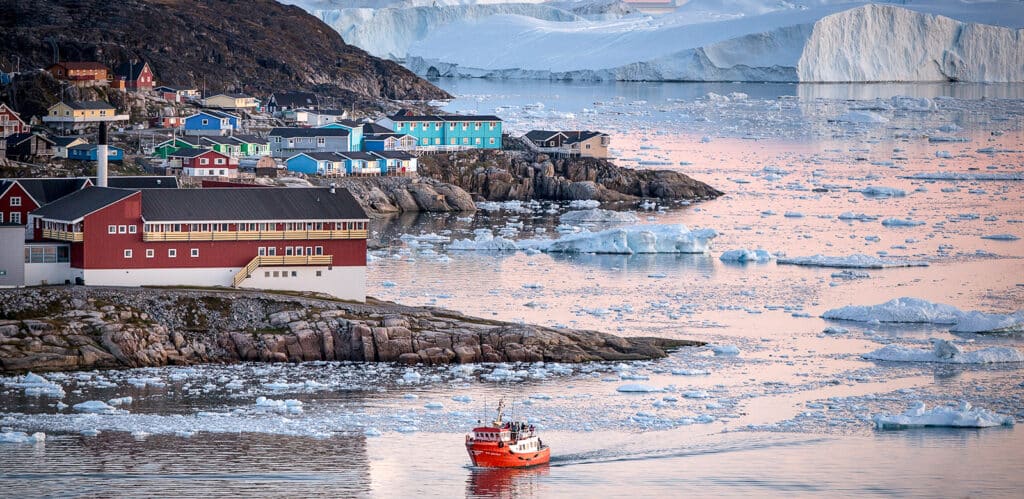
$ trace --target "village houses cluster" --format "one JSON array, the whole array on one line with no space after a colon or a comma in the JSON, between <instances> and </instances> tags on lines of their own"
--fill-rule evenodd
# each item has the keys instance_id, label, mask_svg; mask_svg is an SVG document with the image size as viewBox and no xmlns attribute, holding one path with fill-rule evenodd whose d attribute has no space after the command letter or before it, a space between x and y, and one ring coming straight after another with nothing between
<instances>
[{"instance_id":1,"label":"village houses cluster","mask_svg":"<svg viewBox=\"0 0 1024 499\"><path fill-rule=\"evenodd\" d=\"M133 124L129 113L103 101L57 101L43 115L26 120L13 108L0 102L0 152L14 165L32 166L31 162L59 160L97 166L96 177L0 178L0 287L51 284L220 286L321 292L345 299L364 300L368 216L346 189L334 188L275 188L251 182L257 176L301 175L318 177L416 175L419 155L473 149L502 149L503 121L494 115L420 114L401 112L375 120L353 120L346 112L323 105L319 95L300 91L275 92L263 100L239 92L208 95L189 85L160 84L146 61L125 61L111 69L96 61L55 63L44 70L69 87L104 87L143 96L162 111ZM555 156L608 157L608 135L599 132L534 130L523 136L528 147ZM165 134L161 140L129 150L105 143L107 126ZM152 176L108 176L107 164L141 157Z\"/></svg>"}]
</instances>

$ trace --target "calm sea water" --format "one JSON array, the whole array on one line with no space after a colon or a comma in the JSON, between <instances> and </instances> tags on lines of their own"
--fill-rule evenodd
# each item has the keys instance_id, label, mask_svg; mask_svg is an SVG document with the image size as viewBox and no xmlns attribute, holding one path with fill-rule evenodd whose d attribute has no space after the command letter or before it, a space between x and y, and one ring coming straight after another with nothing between
<instances>
[{"instance_id":1,"label":"calm sea water","mask_svg":"<svg viewBox=\"0 0 1024 499\"><path fill-rule=\"evenodd\" d=\"M680 170L727 192L721 199L689 206L612 206L636 213L640 224L683 224L720 231L709 255L561 255L449 251L443 240L472 238L474 230L489 229L510 239L553 238L565 206L544 203L462 215L405 216L374 222L373 231L390 246L374 252L369 269L369 294L403 303L437 305L484 317L639 335L702 339L739 347L739 356L715 356L707 348L682 350L660 361L580 366L504 365L435 368L316 363L294 366L210 366L51 375L67 392L61 403L132 397L117 414L81 415L49 398L25 396L13 377L0 380L0 428L48 434L43 444L0 444L0 479L6 496L234 496L449 497L916 496L1019 496L1024 443L1017 428L875 431L872 415L901 412L918 399L932 406L964 401L1024 419L1024 372L1019 365L961 366L868 362L859 356L890 343L926 348L930 337L952 340L969 350L986 346L1024 347L1021 336L952 335L942 326L844 323L846 334L823 334L822 311L844 305L871 305L904 295L992 313L1024 309L1024 242L982 238L994 234L1024 235L1024 189L1021 181L935 181L910 178L936 172L1020 174L1024 165L1024 85L880 85L600 84L442 80L439 84L458 96L448 109L500 114L510 130L571 127L609 131L620 164ZM536 424L554 451L551 465L526 471L470 469L461 436L502 396L515 401L514 412ZM854 254L929 261L929 267L870 270L866 279L834 277L838 269L720 262L720 252L741 247L761 248L794 256ZM870 185L900 189L904 197L875 198L857 192ZM874 123L844 123L847 112L878 115ZM885 227L887 217L924 222L912 227ZM870 215L866 221L840 220L844 212ZM657 391L622 392L631 383ZM282 404L256 404L261 395ZM430 236L409 242L406 234Z\"/></svg>"}]
</instances>

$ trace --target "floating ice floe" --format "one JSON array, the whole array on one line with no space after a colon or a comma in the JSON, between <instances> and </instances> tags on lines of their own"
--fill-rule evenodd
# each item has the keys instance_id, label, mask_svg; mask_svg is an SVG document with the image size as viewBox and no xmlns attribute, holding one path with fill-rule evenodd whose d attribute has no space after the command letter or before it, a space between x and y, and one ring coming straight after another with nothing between
<instances>
[{"instance_id":1,"label":"floating ice floe","mask_svg":"<svg viewBox=\"0 0 1024 499\"><path fill-rule=\"evenodd\" d=\"M877 220L878 217L862 213L846 212L842 212L837 218L841 220L850 220L865 221L863 222Z\"/></svg>"},{"instance_id":2,"label":"floating ice floe","mask_svg":"<svg viewBox=\"0 0 1024 499\"><path fill-rule=\"evenodd\" d=\"M110 406L114 406L129 405L133 402L133 397L129 396L124 397L116 398L106 401Z\"/></svg>"},{"instance_id":3,"label":"floating ice floe","mask_svg":"<svg viewBox=\"0 0 1024 499\"><path fill-rule=\"evenodd\" d=\"M831 121L846 123L862 124L885 123L889 121L887 118L871 111L850 111L835 118Z\"/></svg>"},{"instance_id":4,"label":"floating ice floe","mask_svg":"<svg viewBox=\"0 0 1024 499\"><path fill-rule=\"evenodd\" d=\"M37 432L30 435L24 432L8 431L0 432L0 443L39 443L44 442L46 438L46 434L42 432Z\"/></svg>"},{"instance_id":5,"label":"floating ice floe","mask_svg":"<svg viewBox=\"0 0 1024 499\"><path fill-rule=\"evenodd\" d=\"M691 391L686 391L682 393L683 397L693 399L703 399L710 398L710 394L703 390L693 390Z\"/></svg>"},{"instance_id":6,"label":"floating ice floe","mask_svg":"<svg viewBox=\"0 0 1024 499\"><path fill-rule=\"evenodd\" d=\"M999 426L1013 426L1015 422L1013 417L1000 414L981 408L973 408L968 402L962 402L958 407L942 406L928 410L923 402L917 400L905 413L897 415L879 414L872 417L877 429L900 429L922 427L980 428Z\"/></svg>"},{"instance_id":7,"label":"floating ice floe","mask_svg":"<svg viewBox=\"0 0 1024 499\"><path fill-rule=\"evenodd\" d=\"M127 411L119 410L112 406L102 401L97 400L93 400L76 404L72 406L75 411L85 413L108 414L127 413Z\"/></svg>"},{"instance_id":8,"label":"floating ice floe","mask_svg":"<svg viewBox=\"0 0 1024 499\"><path fill-rule=\"evenodd\" d=\"M914 227L926 224L924 223L926 222L908 219L888 218L882 221L882 225L888 227Z\"/></svg>"},{"instance_id":9,"label":"floating ice floe","mask_svg":"<svg viewBox=\"0 0 1024 499\"><path fill-rule=\"evenodd\" d=\"M298 414L303 412L302 402L294 399L280 400L269 399L262 396L257 398L255 405L258 409L268 411L281 413Z\"/></svg>"},{"instance_id":10,"label":"floating ice floe","mask_svg":"<svg viewBox=\"0 0 1024 499\"><path fill-rule=\"evenodd\" d=\"M894 362L923 362L934 363L967 364L1018 363L1024 362L1024 354L1014 348L1004 347L990 347L968 352L964 352L956 345L946 340L932 338L931 341L933 345L932 350L913 348L897 345L888 345L878 350L863 355L864 359Z\"/></svg>"},{"instance_id":11,"label":"floating ice floe","mask_svg":"<svg viewBox=\"0 0 1024 499\"><path fill-rule=\"evenodd\" d=\"M596 200L573 200L568 203L568 207L572 209L592 209L600 207L600 202Z\"/></svg>"},{"instance_id":12,"label":"floating ice floe","mask_svg":"<svg viewBox=\"0 0 1024 499\"><path fill-rule=\"evenodd\" d=\"M514 241L498 236L494 236L492 232L488 229L478 229L474 231L475 236L473 240L466 239L460 240L456 240L447 246L448 250L461 251L488 251L509 252L516 251L518 248Z\"/></svg>"},{"instance_id":13,"label":"floating ice floe","mask_svg":"<svg viewBox=\"0 0 1024 499\"><path fill-rule=\"evenodd\" d=\"M641 384L626 384L618 387L617 390L618 392L627 393L651 393L659 392L663 391L659 388Z\"/></svg>"},{"instance_id":14,"label":"floating ice floe","mask_svg":"<svg viewBox=\"0 0 1024 499\"><path fill-rule=\"evenodd\" d=\"M855 321L859 322L920 323L951 325L951 331L959 333L1007 332L1024 330L1024 310L1009 314L998 314L975 311L964 311L949 305L933 303L926 300L909 297L900 297L881 304L868 306L847 306L829 310L821 316L826 319Z\"/></svg>"},{"instance_id":15,"label":"floating ice floe","mask_svg":"<svg viewBox=\"0 0 1024 499\"><path fill-rule=\"evenodd\" d=\"M994 234L990 235L985 235L980 237L983 239L1003 241L1015 241L1021 238L1017 236L1012 234Z\"/></svg>"},{"instance_id":16,"label":"floating ice floe","mask_svg":"<svg viewBox=\"0 0 1024 499\"><path fill-rule=\"evenodd\" d=\"M906 195L905 191L893 187L877 186L868 186L858 191L867 197L878 198L884 198L905 197Z\"/></svg>"},{"instance_id":17,"label":"floating ice floe","mask_svg":"<svg viewBox=\"0 0 1024 499\"><path fill-rule=\"evenodd\" d=\"M700 369L676 369L671 371L671 375L686 376L690 376L709 375L711 371Z\"/></svg>"},{"instance_id":18,"label":"floating ice floe","mask_svg":"<svg viewBox=\"0 0 1024 499\"><path fill-rule=\"evenodd\" d=\"M590 222L595 223L633 223L639 220L635 214L627 212L622 212L600 209L593 209L570 211L565 213L560 216L560 222L564 223L575 224Z\"/></svg>"},{"instance_id":19,"label":"floating ice floe","mask_svg":"<svg viewBox=\"0 0 1024 499\"><path fill-rule=\"evenodd\" d=\"M29 372L18 382L12 385L24 389L25 396L46 396L56 398L64 398L65 392L62 386L33 373Z\"/></svg>"},{"instance_id":20,"label":"floating ice floe","mask_svg":"<svg viewBox=\"0 0 1024 499\"><path fill-rule=\"evenodd\" d=\"M750 250L744 248L731 250L722 253L719 258L722 262L737 262L741 263L752 262L765 262L769 261L774 257L767 251L762 249Z\"/></svg>"},{"instance_id":21,"label":"floating ice floe","mask_svg":"<svg viewBox=\"0 0 1024 499\"><path fill-rule=\"evenodd\" d=\"M800 257L789 257L779 256L776 263L783 264L839 268L877 269L899 267L924 267L929 265L927 261L904 260L885 259L863 254L856 254L845 257L820 255Z\"/></svg>"},{"instance_id":22,"label":"floating ice floe","mask_svg":"<svg viewBox=\"0 0 1024 499\"><path fill-rule=\"evenodd\" d=\"M717 356L734 356L739 355L740 351L738 347L734 345L711 345L710 348L713 353Z\"/></svg>"}]
</instances>

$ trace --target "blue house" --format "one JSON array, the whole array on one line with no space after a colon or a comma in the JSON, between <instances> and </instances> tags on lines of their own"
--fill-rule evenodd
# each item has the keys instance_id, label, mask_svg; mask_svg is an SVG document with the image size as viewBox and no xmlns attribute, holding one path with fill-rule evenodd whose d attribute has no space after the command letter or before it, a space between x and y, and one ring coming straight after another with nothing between
<instances>
[{"instance_id":1,"label":"blue house","mask_svg":"<svg viewBox=\"0 0 1024 499\"><path fill-rule=\"evenodd\" d=\"M471 148L494 149L501 149L502 121L497 116L489 115L412 115L405 113L400 113L385 119L384 124L389 126L398 134L406 134L415 137L418 149L467 149Z\"/></svg>"},{"instance_id":2,"label":"blue house","mask_svg":"<svg viewBox=\"0 0 1024 499\"><path fill-rule=\"evenodd\" d=\"M229 135L238 130L240 126L240 118L235 115L221 111L206 109L185 118L184 131L185 135L205 135L210 136Z\"/></svg>"},{"instance_id":3,"label":"blue house","mask_svg":"<svg viewBox=\"0 0 1024 499\"><path fill-rule=\"evenodd\" d=\"M404 151L376 151L369 153L378 158L378 161L381 175L409 174L417 172L417 157Z\"/></svg>"},{"instance_id":4,"label":"blue house","mask_svg":"<svg viewBox=\"0 0 1024 499\"><path fill-rule=\"evenodd\" d=\"M69 160L90 161L97 161L97 145L93 144L80 144L67 148L67 156ZM108 161L122 161L124 157L124 153L123 149L113 146L108 146Z\"/></svg>"},{"instance_id":5,"label":"blue house","mask_svg":"<svg viewBox=\"0 0 1024 499\"><path fill-rule=\"evenodd\" d=\"M345 158L341 157L338 153L330 152L305 152L294 155L286 160L286 164L289 171L311 175L336 176L344 175L346 171Z\"/></svg>"},{"instance_id":6,"label":"blue house","mask_svg":"<svg viewBox=\"0 0 1024 499\"><path fill-rule=\"evenodd\" d=\"M339 119L341 120L318 127L328 129L343 129L349 131L349 151L359 151L363 150L363 123L345 119Z\"/></svg>"},{"instance_id":7,"label":"blue house","mask_svg":"<svg viewBox=\"0 0 1024 499\"><path fill-rule=\"evenodd\" d=\"M371 153L363 152L342 152L337 155L344 159L345 170L348 175L377 175L381 174L378 157Z\"/></svg>"}]
</instances>

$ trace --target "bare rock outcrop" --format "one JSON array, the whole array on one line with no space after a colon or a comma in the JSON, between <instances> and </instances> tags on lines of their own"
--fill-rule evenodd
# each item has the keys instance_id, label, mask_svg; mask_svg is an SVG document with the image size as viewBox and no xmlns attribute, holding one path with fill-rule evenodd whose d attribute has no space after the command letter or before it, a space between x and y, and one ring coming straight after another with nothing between
<instances>
[{"instance_id":1,"label":"bare rock outcrop","mask_svg":"<svg viewBox=\"0 0 1024 499\"><path fill-rule=\"evenodd\" d=\"M611 360L640 360L663 357L671 348L704 344L700 342L646 338L624 338L600 332L549 328L481 319L442 309L411 307L374 300L362 303L248 291L170 290L127 288L60 287L0 290L0 372L45 371L136 367L206 363L331 361L335 360L437 364L483 362L581 362Z\"/></svg>"},{"instance_id":2,"label":"bare rock outcrop","mask_svg":"<svg viewBox=\"0 0 1024 499\"><path fill-rule=\"evenodd\" d=\"M428 178L412 177L347 177L339 179L333 179L329 181L349 190L369 214L382 214L404 212L444 212L475 211L476 207L471 195L459 187Z\"/></svg>"}]
</instances>

